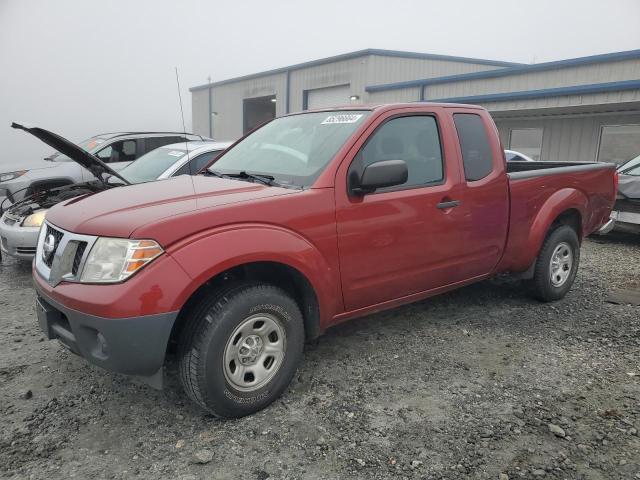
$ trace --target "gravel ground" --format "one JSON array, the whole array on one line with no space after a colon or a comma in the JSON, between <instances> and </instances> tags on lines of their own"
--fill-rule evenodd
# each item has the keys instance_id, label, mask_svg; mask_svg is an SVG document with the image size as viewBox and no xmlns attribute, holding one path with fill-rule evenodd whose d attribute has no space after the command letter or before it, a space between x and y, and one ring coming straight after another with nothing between
<instances>
[{"instance_id":1,"label":"gravel ground","mask_svg":"<svg viewBox=\"0 0 640 480\"><path fill-rule=\"evenodd\" d=\"M307 346L304 363L288 392L269 408L253 416L231 421L212 418L191 404L182 393L175 375L162 393L91 366L53 342L44 341L35 320L29 267L4 259L0 269L0 477L9 478L268 479L402 478L489 479L525 478L640 479L640 307L606 304L606 292L616 288L640 288L640 238L625 235L585 241L581 267L572 292L562 301L546 305L527 298L520 283L504 279L488 281L426 301L347 323L332 329L315 344Z\"/></svg>"}]
</instances>

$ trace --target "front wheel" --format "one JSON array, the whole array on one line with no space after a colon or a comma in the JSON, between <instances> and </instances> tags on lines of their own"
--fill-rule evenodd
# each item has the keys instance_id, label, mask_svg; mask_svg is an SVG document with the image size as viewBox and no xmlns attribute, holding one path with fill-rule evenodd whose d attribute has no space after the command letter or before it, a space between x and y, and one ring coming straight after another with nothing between
<instances>
[{"instance_id":1,"label":"front wheel","mask_svg":"<svg viewBox=\"0 0 640 480\"><path fill-rule=\"evenodd\" d=\"M547 237L542 247L536 262L533 283L534 296L543 301L552 301L562 299L570 289L575 279L579 264L580 256L580 245L578 237L574 229L565 225L561 225L553 230Z\"/></svg>"},{"instance_id":2,"label":"front wheel","mask_svg":"<svg viewBox=\"0 0 640 480\"><path fill-rule=\"evenodd\" d=\"M256 412L273 402L286 388L294 375L303 353L304 331L302 315L296 302L283 290L274 286L262 284L240 286L205 298L193 313L180 337L178 352L180 376L184 388L189 397L205 409L217 416L226 417L239 417Z\"/></svg>"}]
</instances>

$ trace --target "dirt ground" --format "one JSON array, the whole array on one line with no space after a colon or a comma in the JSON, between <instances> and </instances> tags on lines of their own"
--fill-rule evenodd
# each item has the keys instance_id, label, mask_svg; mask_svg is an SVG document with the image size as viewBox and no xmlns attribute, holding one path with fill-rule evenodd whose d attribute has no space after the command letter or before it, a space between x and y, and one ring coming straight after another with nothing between
<instances>
[{"instance_id":1,"label":"dirt ground","mask_svg":"<svg viewBox=\"0 0 640 480\"><path fill-rule=\"evenodd\" d=\"M528 298L519 282L503 279L487 281L433 299L347 323L329 331L315 345L307 345L303 364L288 392L265 411L239 420L217 420L189 403L169 365L168 388L161 393L90 365L53 342L45 341L36 324L29 267L4 258L0 272L0 478L66 479L73 478L268 479L407 478L484 479L544 478L565 479L640 479L640 307L605 303L606 292L623 287L640 288L640 238L620 235L585 241L581 266L573 291L562 301L545 305Z\"/></svg>"}]
</instances>

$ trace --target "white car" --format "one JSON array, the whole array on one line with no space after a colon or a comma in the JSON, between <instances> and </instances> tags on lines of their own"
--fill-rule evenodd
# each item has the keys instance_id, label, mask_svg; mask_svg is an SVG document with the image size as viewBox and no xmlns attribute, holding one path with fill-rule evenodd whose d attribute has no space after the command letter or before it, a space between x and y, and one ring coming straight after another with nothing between
<instances>
[{"instance_id":1,"label":"white car","mask_svg":"<svg viewBox=\"0 0 640 480\"><path fill-rule=\"evenodd\" d=\"M232 142L191 141L168 145L154 150L128 165L117 173L101 162L92 165L92 169L101 173L96 176L103 180L56 188L33 195L9 207L0 219L0 246L2 253L21 259L30 260L35 253L39 230L48 209L59 202L81 195L119 186L164 179L185 174L195 175L214 161L217 156L230 146ZM91 154L84 152L81 158L70 155L68 156L84 166L91 161Z\"/></svg>"},{"instance_id":2,"label":"white car","mask_svg":"<svg viewBox=\"0 0 640 480\"><path fill-rule=\"evenodd\" d=\"M508 162L517 161L534 162L535 160L524 154L523 153L511 150L504 150L505 154L506 161Z\"/></svg>"}]
</instances>

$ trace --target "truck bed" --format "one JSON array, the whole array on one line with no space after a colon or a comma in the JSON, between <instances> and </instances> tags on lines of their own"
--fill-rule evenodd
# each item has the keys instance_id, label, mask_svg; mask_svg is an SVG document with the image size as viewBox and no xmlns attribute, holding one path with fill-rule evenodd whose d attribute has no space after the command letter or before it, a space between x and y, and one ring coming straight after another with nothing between
<instances>
[{"instance_id":1,"label":"truck bed","mask_svg":"<svg viewBox=\"0 0 640 480\"><path fill-rule=\"evenodd\" d=\"M582 237L591 234L608 219L614 200L614 178L615 165L610 163L588 162L507 162L510 197L510 228L506 248L500 267L504 271L522 272L528 269L536 257L539 243L544 239L538 237L545 234L538 227L549 219L556 218L560 212L554 212L554 205L568 202L575 205L575 218L579 223Z\"/></svg>"},{"instance_id":2,"label":"truck bed","mask_svg":"<svg viewBox=\"0 0 640 480\"><path fill-rule=\"evenodd\" d=\"M598 162L568 162L546 161L537 161L533 162L507 162L507 172L511 179L518 179L546 175L553 175L563 173L577 172L598 169L610 169L615 168L614 164Z\"/></svg>"}]
</instances>

